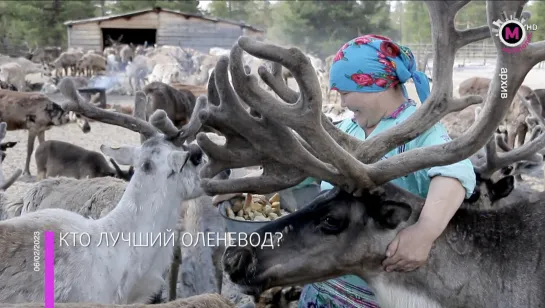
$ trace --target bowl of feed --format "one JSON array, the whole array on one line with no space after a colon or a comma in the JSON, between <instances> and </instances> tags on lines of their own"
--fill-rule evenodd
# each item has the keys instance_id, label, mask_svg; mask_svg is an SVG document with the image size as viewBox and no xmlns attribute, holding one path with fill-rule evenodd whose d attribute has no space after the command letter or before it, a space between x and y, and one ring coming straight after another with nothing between
<instances>
[{"instance_id":1,"label":"bowl of feed","mask_svg":"<svg viewBox=\"0 0 545 308\"><path fill-rule=\"evenodd\" d=\"M277 193L273 195L243 194L222 202L218 205L219 213L225 220L226 231L234 233L239 233L244 232L249 236L250 234L268 223L291 213L282 207L280 201L280 195Z\"/></svg>"}]
</instances>

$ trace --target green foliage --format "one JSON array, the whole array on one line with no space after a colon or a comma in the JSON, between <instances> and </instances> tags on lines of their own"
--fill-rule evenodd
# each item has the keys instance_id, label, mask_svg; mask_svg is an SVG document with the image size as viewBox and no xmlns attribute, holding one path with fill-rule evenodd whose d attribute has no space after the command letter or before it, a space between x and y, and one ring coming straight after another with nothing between
<instances>
[{"instance_id":1,"label":"green foliage","mask_svg":"<svg viewBox=\"0 0 545 308\"><path fill-rule=\"evenodd\" d=\"M242 1L233 1L221 0L219 1L214 1L210 3L208 8L210 15L221 18L236 20L247 20L250 10L249 8L246 8L248 2ZM255 1L249 1L251 5Z\"/></svg>"},{"instance_id":2,"label":"green foliage","mask_svg":"<svg viewBox=\"0 0 545 308\"><path fill-rule=\"evenodd\" d=\"M190 13L199 13L198 4L199 6L199 1L193 0L140 0L136 1L128 0L117 0L111 7L112 13L116 14L139 10L148 9L154 7L158 7Z\"/></svg>"},{"instance_id":3,"label":"green foliage","mask_svg":"<svg viewBox=\"0 0 545 308\"><path fill-rule=\"evenodd\" d=\"M456 28L462 30L482 26L487 24L487 20L486 1L472 1L462 8L457 14L455 20Z\"/></svg>"},{"instance_id":4,"label":"green foliage","mask_svg":"<svg viewBox=\"0 0 545 308\"><path fill-rule=\"evenodd\" d=\"M66 28L62 22L69 20L87 18L95 16L96 10L96 1L74 0L67 1L55 0L47 1L0 1L0 23L1 27L0 34L0 38L7 38L13 44L21 43L25 41L32 45L36 44L45 45L62 45L66 40Z\"/></svg>"},{"instance_id":5,"label":"green foliage","mask_svg":"<svg viewBox=\"0 0 545 308\"><path fill-rule=\"evenodd\" d=\"M409 43L420 43L422 44L431 43L431 26L428 8L424 2L418 1L407 1L403 3L402 30L402 43L406 44Z\"/></svg>"},{"instance_id":6,"label":"green foliage","mask_svg":"<svg viewBox=\"0 0 545 308\"><path fill-rule=\"evenodd\" d=\"M535 24L538 26L538 30L532 33L532 42L540 41L545 39L545 2L540 0L541 1L532 1L531 4L526 6L525 10L529 11L532 15L529 21L530 24Z\"/></svg>"},{"instance_id":7,"label":"green foliage","mask_svg":"<svg viewBox=\"0 0 545 308\"><path fill-rule=\"evenodd\" d=\"M390 27L389 12L389 4L385 1L334 1L314 0L312 1L280 1L275 4L272 10L272 19L274 23L268 30L271 39L286 44L296 45L308 52L312 52L318 56L324 58L336 52L345 42L362 34L372 33L390 36L396 32Z\"/></svg>"},{"instance_id":8,"label":"green foliage","mask_svg":"<svg viewBox=\"0 0 545 308\"><path fill-rule=\"evenodd\" d=\"M264 28L271 25L271 13L272 5L268 0L262 1L239 1L217 0L210 3L208 7L208 14L215 17L232 20L245 22L252 25Z\"/></svg>"},{"instance_id":9,"label":"green foliage","mask_svg":"<svg viewBox=\"0 0 545 308\"><path fill-rule=\"evenodd\" d=\"M401 26L402 30L401 39L402 43L406 44L411 43L430 44L432 39L431 34L431 26L428 8L423 1L406 1L397 3L393 13L399 15L398 20L393 22ZM486 25L487 21L486 6L486 1L471 1L458 12L455 19L456 28L462 30Z\"/></svg>"}]
</instances>

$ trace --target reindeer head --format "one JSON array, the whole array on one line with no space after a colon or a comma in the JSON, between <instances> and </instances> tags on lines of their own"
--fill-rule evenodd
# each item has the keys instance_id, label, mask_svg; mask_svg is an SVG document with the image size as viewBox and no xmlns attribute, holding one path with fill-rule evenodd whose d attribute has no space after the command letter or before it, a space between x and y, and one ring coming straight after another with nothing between
<instances>
[{"instance_id":1,"label":"reindeer head","mask_svg":"<svg viewBox=\"0 0 545 308\"><path fill-rule=\"evenodd\" d=\"M11 148L15 146L18 142L5 142L1 143L0 144L0 162L3 162L5 159L7 155L6 152L8 148Z\"/></svg>"},{"instance_id":2,"label":"reindeer head","mask_svg":"<svg viewBox=\"0 0 545 308\"><path fill-rule=\"evenodd\" d=\"M34 61L34 57L38 55L39 51L41 51L36 42L34 50L30 47L28 43L25 40L24 44L28 49L28 50L25 55L25 58L29 60Z\"/></svg>"},{"instance_id":3,"label":"reindeer head","mask_svg":"<svg viewBox=\"0 0 545 308\"><path fill-rule=\"evenodd\" d=\"M77 124L84 133L87 133L91 131L91 128L89 122L85 117L78 113L70 111L69 113L68 111L68 116L69 122L73 122L77 123Z\"/></svg>"},{"instance_id":4,"label":"reindeer head","mask_svg":"<svg viewBox=\"0 0 545 308\"><path fill-rule=\"evenodd\" d=\"M355 197L338 188L323 192L307 205L290 215L277 219L256 231L262 241L258 246L228 247L224 256L224 269L234 283L242 286L245 293L258 294L273 286L299 285L316 281L327 277L334 278L350 273L361 273L364 266L366 273L370 275L381 270L381 263L388 245L399 229L418 218L408 203L388 200L374 194L367 194L361 197ZM354 253L354 247L358 247L358 254Z\"/></svg>"},{"instance_id":5,"label":"reindeer head","mask_svg":"<svg viewBox=\"0 0 545 308\"><path fill-rule=\"evenodd\" d=\"M136 146L126 145L116 148L103 145L100 148L103 153L122 164L136 166L134 174L143 173L146 177L138 177L138 179L147 179L150 181L164 181L166 188L176 190L182 190L182 195L189 199L199 196L202 192L199 186L198 168L201 164L202 160L202 152L199 147L195 145L187 146L182 145L181 149L173 145L167 137L160 135L147 140L141 146ZM142 180L141 185L151 185L146 180Z\"/></svg>"},{"instance_id":6,"label":"reindeer head","mask_svg":"<svg viewBox=\"0 0 545 308\"><path fill-rule=\"evenodd\" d=\"M519 150L513 152L507 143L503 132L497 132L490 139L485 147L471 157L473 165L475 166L476 180L476 186L472 195L467 201L469 204L476 205L482 208L490 208L498 201L506 197L512 192L515 187L515 175L522 174L528 172L543 160L542 156L534 153L538 150L539 144L535 143L536 138L542 133L542 126L536 126L532 132L531 141ZM475 121L477 122L481 107L475 108ZM497 153L497 146L505 152L503 153Z\"/></svg>"},{"instance_id":7,"label":"reindeer head","mask_svg":"<svg viewBox=\"0 0 545 308\"><path fill-rule=\"evenodd\" d=\"M0 163L0 191L4 191L12 185L19 177L22 173L22 169L18 169L6 180L3 172L1 166L6 156L5 151L8 148L15 146L16 142L9 142L5 143L0 143L0 154L1 158ZM0 122L0 142L5 138L7 131L7 123L3 122Z\"/></svg>"},{"instance_id":8,"label":"reindeer head","mask_svg":"<svg viewBox=\"0 0 545 308\"><path fill-rule=\"evenodd\" d=\"M141 134L143 143L137 146L127 145L119 147L112 147L103 145L99 148L106 155L112 158L120 164L134 166L134 177L132 177L131 182L137 181L136 185L140 187L162 187L165 191L178 192L186 198L191 199L202 194L198 174L203 164L203 153L196 144L184 145L186 135L196 129L188 125L196 126L197 131L201 124L196 115L200 108L206 108L206 97L200 97L194 111L194 116L182 130L178 130L167 116L165 110L156 110L151 116L148 123L141 119L141 111L145 110L146 96L143 92L136 92L134 116L100 109L90 102L86 102L77 91L73 79L65 78L60 82L58 87L62 94L71 101L62 106L67 110L79 113L88 118L126 128Z\"/></svg>"}]
</instances>

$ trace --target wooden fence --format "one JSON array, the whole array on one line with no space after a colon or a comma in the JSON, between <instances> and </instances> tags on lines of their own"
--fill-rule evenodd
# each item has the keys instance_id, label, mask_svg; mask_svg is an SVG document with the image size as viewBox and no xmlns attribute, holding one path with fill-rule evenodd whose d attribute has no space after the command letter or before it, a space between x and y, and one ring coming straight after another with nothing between
<instances>
[{"instance_id":1,"label":"wooden fence","mask_svg":"<svg viewBox=\"0 0 545 308\"><path fill-rule=\"evenodd\" d=\"M492 43L487 41L480 42L469 44L459 49L456 54L456 65L478 65L487 66L494 65L497 54L496 46ZM425 57L426 54L432 52L432 44L405 44L405 46L409 47L417 58L421 57ZM534 68L543 68L544 62L537 64ZM428 63L431 63L433 57L430 57Z\"/></svg>"},{"instance_id":2,"label":"wooden fence","mask_svg":"<svg viewBox=\"0 0 545 308\"><path fill-rule=\"evenodd\" d=\"M18 43L11 41L7 38L0 38L0 54L5 55L7 55L15 57L24 56L28 50L27 46L21 43L18 44Z\"/></svg>"}]
</instances>

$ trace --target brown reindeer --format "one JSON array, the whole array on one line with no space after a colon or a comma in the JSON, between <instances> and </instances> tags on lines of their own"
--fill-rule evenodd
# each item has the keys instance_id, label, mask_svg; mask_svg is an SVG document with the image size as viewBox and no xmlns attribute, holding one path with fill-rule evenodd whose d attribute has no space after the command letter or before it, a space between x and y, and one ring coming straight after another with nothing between
<instances>
[{"instance_id":1,"label":"brown reindeer","mask_svg":"<svg viewBox=\"0 0 545 308\"><path fill-rule=\"evenodd\" d=\"M73 144L58 140L48 140L41 143L36 150L35 157L38 173L38 180L53 177L63 176L76 178L76 179L100 177L115 177L129 181L132 176L133 170L132 165L128 171L122 171L113 159L109 159L113 166L110 166L102 154L98 152L89 150Z\"/></svg>"},{"instance_id":2,"label":"brown reindeer","mask_svg":"<svg viewBox=\"0 0 545 308\"><path fill-rule=\"evenodd\" d=\"M504 152L523 145L528 135L532 135L532 129L535 125L535 121L530 115L530 111L526 105L526 100L535 109L537 113L541 114L543 109L538 97L529 87L522 85L510 106L509 111L498 128L497 132L502 134L504 141L499 148L500 151ZM475 121L473 114L480 107L476 105L472 105L462 110L451 113L445 116L441 121L447 129L451 137L457 138L463 134ZM472 77L463 81L459 86L459 96L462 97L468 95L478 95L486 98L491 80L490 78L476 77ZM513 167L516 172L516 181L523 181L522 174L530 172L537 166L532 162L517 162Z\"/></svg>"},{"instance_id":3,"label":"brown reindeer","mask_svg":"<svg viewBox=\"0 0 545 308\"><path fill-rule=\"evenodd\" d=\"M195 109L199 110L204 106L199 106L192 89L202 94L199 87L188 85L175 84L172 86L159 82L153 82L144 87L143 91L146 95L147 99L147 103L145 107L145 119L149 119L150 116L155 110L160 109L164 110L169 118L177 128L181 129L181 136L189 142L194 141L198 132L209 132L218 133L217 130L207 125L190 124L191 115Z\"/></svg>"},{"instance_id":4,"label":"brown reindeer","mask_svg":"<svg viewBox=\"0 0 545 308\"><path fill-rule=\"evenodd\" d=\"M208 194L222 194L243 192L265 194L292 187L311 177L332 183L336 188L322 193L312 202L292 214L271 222L256 231L267 246L236 243L227 248L224 257L224 269L231 279L248 294L257 294L272 287L312 283L349 274L361 276L374 292L381 307L405 308L440 307L518 308L545 307L545 298L540 290L545 283L545 223L545 193L529 194L497 210L478 209L467 205L459 210L435 242L426 264L411 272L385 272L382 265L387 247L399 231L417 222L425 200L389 182L421 169L452 164L469 157L487 144L504 118L528 71L545 58L545 42L531 43L519 53L505 53L499 38L491 34L492 22L501 18L502 12L520 12L525 1L487 1L488 26L462 31L455 29L454 17L469 1L427 1L432 28L434 84L430 96L407 121L364 141L348 135L332 125L321 111L322 99L318 79L301 51L258 42L247 37L239 38L230 55L219 60L214 73L215 87L209 97L212 107L200 112L202 122L220 130L227 137L225 145L214 144L202 133L196 140L210 159L201 173L201 185ZM478 120L460 137L443 144L415 149L381 160L385 154L428 130L447 114L483 102L480 96L452 98L452 82L455 54L462 46L490 37L497 48L496 70ZM258 87L256 77L245 75L241 59L243 51L260 58L277 62L291 71L299 83L300 94L293 91L264 71L259 74L284 102ZM212 176L228 168L241 168L257 165L264 167L261 176L211 181ZM513 151L534 153L545 145L545 133ZM253 117L241 107L242 100L258 113L260 117ZM499 73L508 71L507 85L501 83ZM508 162L500 156L496 161L497 167Z\"/></svg>"},{"instance_id":5,"label":"brown reindeer","mask_svg":"<svg viewBox=\"0 0 545 308\"><path fill-rule=\"evenodd\" d=\"M31 156L34 150L34 143L37 136L40 144L45 141L45 131L50 129L53 126L63 125L70 122L70 115L73 114L78 124L84 133L88 133L91 129L87 119L76 113L71 113L62 109L61 106L52 101L47 96L38 93L24 92L17 92L5 90L0 90L0 121L7 122L7 130L15 130L24 129L28 130L27 155L22 180L28 181L32 178L29 170Z\"/></svg>"},{"instance_id":6,"label":"brown reindeer","mask_svg":"<svg viewBox=\"0 0 545 308\"><path fill-rule=\"evenodd\" d=\"M6 179L2 169L2 165L7 155L5 153L8 148L11 148L17 144L17 142L2 142L6 136L7 130L7 123L3 122L0 122L0 182L0 203L4 202L4 198L3 193L18 179L22 172L20 169L17 169L10 177ZM0 209L0 215L4 214L2 209Z\"/></svg>"},{"instance_id":7,"label":"brown reindeer","mask_svg":"<svg viewBox=\"0 0 545 308\"><path fill-rule=\"evenodd\" d=\"M165 110L169 119L171 119L176 127L180 128L188 122L196 102L196 97L191 91L183 89L178 90L162 82L152 82L144 87L143 91L146 95L148 99L146 110L146 120L148 120L155 110L160 109Z\"/></svg>"},{"instance_id":8,"label":"brown reindeer","mask_svg":"<svg viewBox=\"0 0 545 308\"><path fill-rule=\"evenodd\" d=\"M26 41L25 44L29 50L26 53L25 58L33 62L37 63L41 63L44 68L49 67L49 64L53 61L58 57L59 57L62 52L61 47L52 47L54 46L40 47L36 46L33 51Z\"/></svg>"},{"instance_id":9,"label":"brown reindeer","mask_svg":"<svg viewBox=\"0 0 545 308\"><path fill-rule=\"evenodd\" d=\"M512 148L520 146L525 142L526 136L529 132L529 128L526 121L529 115L528 109L521 103L521 99L517 96L513 101L507 114L506 114L504 126L507 131L507 144ZM473 113L477 106L471 106L465 110L449 114L442 121L454 138L458 136L473 123L473 118L466 115L465 113ZM468 95L479 95L486 99L491 79L482 77L472 77L459 84L459 93L460 97ZM521 85L519 92L523 97L527 97L531 95L532 91L528 86Z\"/></svg>"},{"instance_id":10,"label":"brown reindeer","mask_svg":"<svg viewBox=\"0 0 545 308\"><path fill-rule=\"evenodd\" d=\"M81 75L85 76L90 77L94 74L96 75L100 72L106 71L107 65L106 58L101 55L98 55L93 53L89 53L84 55L81 59L78 60L76 66L79 71Z\"/></svg>"},{"instance_id":11,"label":"brown reindeer","mask_svg":"<svg viewBox=\"0 0 545 308\"><path fill-rule=\"evenodd\" d=\"M56 77L60 76L62 70L64 76L68 76L69 69L72 76L76 76L77 70L77 62L84 56L83 52L75 50L77 51L67 51L63 52L53 61L48 65L51 70L55 70L55 75Z\"/></svg>"}]
</instances>

